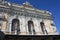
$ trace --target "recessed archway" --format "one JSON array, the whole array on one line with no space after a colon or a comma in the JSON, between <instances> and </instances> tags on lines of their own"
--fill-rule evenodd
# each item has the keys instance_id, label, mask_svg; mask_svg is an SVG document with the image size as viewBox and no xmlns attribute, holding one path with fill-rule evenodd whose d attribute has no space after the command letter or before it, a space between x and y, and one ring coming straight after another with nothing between
<instances>
[{"instance_id":1,"label":"recessed archway","mask_svg":"<svg viewBox=\"0 0 60 40\"><path fill-rule=\"evenodd\" d=\"M34 26L33 21L28 21L28 28L29 34L33 34L31 33L35 34Z\"/></svg>"},{"instance_id":2,"label":"recessed archway","mask_svg":"<svg viewBox=\"0 0 60 40\"><path fill-rule=\"evenodd\" d=\"M42 22L40 22L42 32L44 33L42 34L45 34L44 29L44 23Z\"/></svg>"},{"instance_id":3,"label":"recessed archway","mask_svg":"<svg viewBox=\"0 0 60 40\"><path fill-rule=\"evenodd\" d=\"M44 22L40 22L40 24L43 34L45 34L45 31L47 35L48 33L45 27ZM45 29L45 30L44 31L44 29Z\"/></svg>"},{"instance_id":4,"label":"recessed archway","mask_svg":"<svg viewBox=\"0 0 60 40\"><path fill-rule=\"evenodd\" d=\"M12 24L11 28L12 34L19 34L20 32L20 25L18 24L20 24L18 19L14 19L12 20Z\"/></svg>"}]
</instances>

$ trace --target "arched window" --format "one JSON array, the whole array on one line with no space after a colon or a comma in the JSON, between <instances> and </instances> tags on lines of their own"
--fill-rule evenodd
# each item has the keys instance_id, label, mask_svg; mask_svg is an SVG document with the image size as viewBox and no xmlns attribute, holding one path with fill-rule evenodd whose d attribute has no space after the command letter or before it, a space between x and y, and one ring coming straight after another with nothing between
<instances>
[{"instance_id":1,"label":"arched window","mask_svg":"<svg viewBox=\"0 0 60 40\"><path fill-rule=\"evenodd\" d=\"M28 28L29 34L33 34L31 33L35 34L34 26L33 21L28 21Z\"/></svg>"},{"instance_id":2,"label":"arched window","mask_svg":"<svg viewBox=\"0 0 60 40\"><path fill-rule=\"evenodd\" d=\"M41 28L44 35L46 31L46 34L48 34L44 24L44 22L40 22ZM44 29L45 29L45 30L44 31Z\"/></svg>"},{"instance_id":3,"label":"arched window","mask_svg":"<svg viewBox=\"0 0 60 40\"><path fill-rule=\"evenodd\" d=\"M19 34L20 32L19 21L18 19L13 19L12 22L12 27L11 28L12 34Z\"/></svg>"},{"instance_id":4,"label":"arched window","mask_svg":"<svg viewBox=\"0 0 60 40\"><path fill-rule=\"evenodd\" d=\"M40 22L41 27L43 34L45 34L44 31L44 23L42 22Z\"/></svg>"}]
</instances>

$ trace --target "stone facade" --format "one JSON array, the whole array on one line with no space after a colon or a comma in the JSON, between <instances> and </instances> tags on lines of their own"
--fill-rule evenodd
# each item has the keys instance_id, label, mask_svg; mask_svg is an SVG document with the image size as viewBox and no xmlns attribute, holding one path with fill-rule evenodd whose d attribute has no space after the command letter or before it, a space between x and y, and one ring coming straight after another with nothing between
<instances>
[{"instance_id":1,"label":"stone facade","mask_svg":"<svg viewBox=\"0 0 60 40\"><path fill-rule=\"evenodd\" d=\"M5 34L9 34L9 35L17 35L18 32L18 35L58 35L58 33L55 24L54 23L53 17L52 14L48 11L47 10L39 10L39 9L34 8L32 5L30 5L30 3L26 2L22 4L15 4L15 3L10 3L10 2L4 1L4 4L3 1L0 3L0 30L3 31ZM19 27L17 27L17 29L14 29L15 27L12 27L12 26L15 26L18 25L18 24L15 23L15 25L14 25L14 23L12 23L13 22L13 20L16 20L14 22L16 22L19 23ZM30 25L30 24L28 24L29 21L31 22L32 27L30 26L30 28L28 28L28 25ZM43 26L41 26L41 22L43 22ZM31 31L31 33L29 33L29 29ZM18 29L20 30L17 32ZM11 30L14 29L14 31ZM34 34L35 31L35 34ZM44 27L42 28L42 27ZM30 28L32 28L30 29ZM33 31L33 30L35 30ZM42 30L44 30L42 31ZM43 32L44 31L44 33ZM18 21L17 21L18 20ZM33 27L34 26L34 27Z\"/></svg>"}]
</instances>

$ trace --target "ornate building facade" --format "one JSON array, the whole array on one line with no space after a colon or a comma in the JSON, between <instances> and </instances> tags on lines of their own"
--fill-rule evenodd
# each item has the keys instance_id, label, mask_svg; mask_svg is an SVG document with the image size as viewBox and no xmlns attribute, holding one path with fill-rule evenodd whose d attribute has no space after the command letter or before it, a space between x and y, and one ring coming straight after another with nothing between
<instances>
[{"instance_id":1,"label":"ornate building facade","mask_svg":"<svg viewBox=\"0 0 60 40\"><path fill-rule=\"evenodd\" d=\"M18 4L12 3L5 1L0 1L0 31L4 32L5 34L12 35L58 35L58 33L53 19L54 19L51 13L52 12L50 12L46 10L40 10L35 8L31 5L29 4L31 3L26 2L22 4Z\"/></svg>"}]
</instances>

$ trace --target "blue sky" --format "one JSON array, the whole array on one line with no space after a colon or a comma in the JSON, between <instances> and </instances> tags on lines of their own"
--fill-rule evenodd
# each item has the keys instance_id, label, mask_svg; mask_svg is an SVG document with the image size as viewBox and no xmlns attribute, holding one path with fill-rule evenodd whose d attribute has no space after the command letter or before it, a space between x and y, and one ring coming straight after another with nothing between
<instances>
[{"instance_id":1,"label":"blue sky","mask_svg":"<svg viewBox=\"0 0 60 40\"><path fill-rule=\"evenodd\" d=\"M54 17L54 21L56 25L58 31L60 34L60 0L26 0L32 5L34 5L32 6L38 9L47 10L49 10L51 12ZM9 2L18 3L16 4L21 4L27 1L25 0L8 0Z\"/></svg>"}]
</instances>

